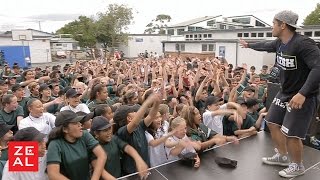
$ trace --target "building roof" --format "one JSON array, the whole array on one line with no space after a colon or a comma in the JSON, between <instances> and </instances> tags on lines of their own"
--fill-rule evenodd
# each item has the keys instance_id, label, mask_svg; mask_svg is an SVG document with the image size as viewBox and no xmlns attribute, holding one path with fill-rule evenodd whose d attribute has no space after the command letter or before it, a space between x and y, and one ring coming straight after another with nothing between
<instances>
[{"instance_id":1,"label":"building roof","mask_svg":"<svg viewBox=\"0 0 320 180\"><path fill-rule=\"evenodd\" d=\"M49 35L49 36L53 36L54 34L42 31L29 28L30 29L26 29L29 30L36 31L37 32Z\"/></svg>"},{"instance_id":2,"label":"building roof","mask_svg":"<svg viewBox=\"0 0 320 180\"><path fill-rule=\"evenodd\" d=\"M168 27L168 28L172 27L170 28L175 27L183 27L191 25L205 21L210 20L221 16L223 15L219 15L217 16L206 16L193 19L186 21L176 24L169 26Z\"/></svg>"},{"instance_id":3,"label":"building roof","mask_svg":"<svg viewBox=\"0 0 320 180\"><path fill-rule=\"evenodd\" d=\"M128 36L168 36L168 34L128 34Z\"/></svg>"},{"instance_id":4,"label":"building roof","mask_svg":"<svg viewBox=\"0 0 320 180\"><path fill-rule=\"evenodd\" d=\"M260 19L253 15L241 15L237 16L230 16L226 18L237 18L246 17L250 16L253 17L262 22L268 26L271 27L271 25Z\"/></svg>"},{"instance_id":5,"label":"building roof","mask_svg":"<svg viewBox=\"0 0 320 180\"><path fill-rule=\"evenodd\" d=\"M49 41L51 41L51 43L76 43L79 41L77 41L72 38L53 38Z\"/></svg>"},{"instance_id":6,"label":"building roof","mask_svg":"<svg viewBox=\"0 0 320 180\"><path fill-rule=\"evenodd\" d=\"M163 43L185 43L183 44L192 43L204 43L202 44L210 43L214 43L218 42L223 43L238 43L239 41L239 39L215 39L213 40L196 40L174 41L160 41ZM258 42L264 40L266 39L257 39L251 40L253 39L247 39L249 40L246 39L247 42Z\"/></svg>"}]
</instances>

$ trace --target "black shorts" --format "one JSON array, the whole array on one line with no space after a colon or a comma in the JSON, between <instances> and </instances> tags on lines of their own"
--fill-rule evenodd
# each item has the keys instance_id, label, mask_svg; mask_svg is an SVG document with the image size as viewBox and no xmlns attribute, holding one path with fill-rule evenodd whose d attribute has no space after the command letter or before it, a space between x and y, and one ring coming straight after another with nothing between
<instances>
[{"instance_id":1,"label":"black shorts","mask_svg":"<svg viewBox=\"0 0 320 180\"><path fill-rule=\"evenodd\" d=\"M284 134L288 137L294 137L302 139L305 139L310 123L316 112L317 104L317 96L313 96L306 99L301 109L293 109L287 106L289 102L293 96L291 95L286 95L280 92L279 91L273 100L267 114L266 119L267 122L281 126L281 130L283 134Z\"/></svg>"}]
</instances>

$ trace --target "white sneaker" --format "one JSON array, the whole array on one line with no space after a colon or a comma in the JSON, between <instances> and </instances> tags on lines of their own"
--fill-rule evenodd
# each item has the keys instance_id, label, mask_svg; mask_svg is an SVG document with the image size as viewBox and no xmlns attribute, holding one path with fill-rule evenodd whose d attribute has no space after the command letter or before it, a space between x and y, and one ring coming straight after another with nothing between
<instances>
[{"instance_id":1,"label":"white sneaker","mask_svg":"<svg viewBox=\"0 0 320 180\"><path fill-rule=\"evenodd\" d=\"M303 165L300 165L300 166L296 163L290 163L289 167L279 172L279 174L281 177L290 178L302 175L305 173L305 169Z\"/></svg>"}]
</instances>

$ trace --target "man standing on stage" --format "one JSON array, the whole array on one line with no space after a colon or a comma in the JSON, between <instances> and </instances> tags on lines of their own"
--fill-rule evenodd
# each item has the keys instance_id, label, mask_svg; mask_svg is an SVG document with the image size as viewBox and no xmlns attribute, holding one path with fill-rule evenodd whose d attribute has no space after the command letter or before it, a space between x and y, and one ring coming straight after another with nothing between
<instances>
[{"instance_id":1,"label":"man standing on stage","mask_svg":"<svg viewBox=\"0 0 320 180\"><path fill-rule=\"evenodd\" d=\"M272 33L276 40L267 42L249 43L243 40L240 40L241 47L250 48L259 51L276 52L276 60L275 64L280 70L280 77L281 89L274 99L269 110L266 120L271 133L272 139L277 149L276 154L271 157L265 157L261 160L266 164L273 165L288 166L287 168L279 172L279 176L290 178L304 174L305 169L302 162L303 146L302 141L305 137L309 126L317 107L317 97L320 80L320 50L312 39L296 33L298 16L295 12L284 10L274 16ZM291 162L288 157L288 151L291 160Z\"/></svg>"}]
</instances>

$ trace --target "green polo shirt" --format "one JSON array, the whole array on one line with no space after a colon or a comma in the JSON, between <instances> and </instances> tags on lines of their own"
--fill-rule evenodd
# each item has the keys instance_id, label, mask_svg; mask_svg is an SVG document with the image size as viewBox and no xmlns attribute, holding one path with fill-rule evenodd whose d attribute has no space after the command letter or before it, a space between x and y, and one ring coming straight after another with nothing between
<instances>
[{"instance_id":1,"label":"green polo shirt","mask_svg":"<svg viewBox=\"0 0 320 180\"><path fill-rule=\"evenodd\" d=\"M13 132L14 134L17 130L18 131L17 121L17 117L20 116L24 116L23 108L22 107L18 105L17 109L16 110L9 113L5 112L2 108L0 111L0 123L6 123L8 125L13 125L15 126L11 129Z\"/></svg>"},{"instance_id":2,"label":"green polo shirt","mask_svg":"<svg viewBox=\"0 0 320 180\"><path fill-rule=\"evenodd\" d=\"M107 154L107 161L104 168L106 171L116 178L121 177L121 160L120 162L121 156L121 152L124 152L125 146L126 148L127 143L123 141L117 136L113 136L110 142L103 144L100 143L100 144ZM92 159L96 159L95 155L92 154Z\"/></svg>"},{"instance_id":3,"label":"green polo shirt","mask_svg":"<svg viewBox=\"0 0 320 180\"><path fill-rule=\"evenodd\" d=\"M1 152L2 153L0 159L2 161L7 161L8 159L8 148L4 148L6 149L2 149Z\"/></svg>"},{"instance_id":4,"label":"green polo shirt","mask_svg":"<svg viewBox=\"0 0 320 180\"><path fill-rule=\"evenodd\" d=\"M123 141L128 142L129 145L133 146L142 158L147 164L150 168L150 163L148 149L148 143L145 134L146 129L147 131L147 126L145 125L144 120L141 120L138 127L130 134L127 130L127 125L120 128L117 133L118 137L122 139ZM136 170L135 162L132 158L132 157L126 154L124 154L123 159L123 171L127 174L133 173L137 171Z\"/></svg>"},{"instance_id":5,"label":"green polo shirt","mask_svg":"<svg viewBox=\"0 0 320 180\"><path fill-rule=\"evenodd\" d=\"M82 136L73 143L68 142L63 138L56 139L51 141L48 147L47 160L47 164L60 164L60 173L70 179L81 180L90 180L89 166L90 162L88 153L94 149L98 145L98 141L95 140L91 134L90 135L85 129Z\"/></svg>"},{"instance_id":6,"label":"green polo shirt","mask_svg":"<svg viewBox=\"0 0 320 180\"><path fill-rule=\"evenodd\" d=\"M210 139L217 134L216 132L212 130L202 123L200 123L198 129L188 128L187 130L187 134L191 139L195 141L199 141L204 142Z\"/></svg>"},{"instance_id":7,"label":"green polo shirt","mask_svg":"<svg viewBox=\"0 0 320 180\"><path fill-rule=\"evenodd\" d=\"M224 116L223 121L223 134L228 136L235 135L234 132L238 130L239 130L237 126L236 122L232 121L234 120L228 120L229 116ZM248 116L247 114L246 119L243 120L243 125L242 123L241 129L248 129L255 125L255 121L249 114Z\"/></svg>"},{"instance_id":8,"label":"green polo shirt","mask_svg":"<svg viewBox=\"0 0 320 180\"><path fill-rule=\"evenodd\" d=\"M24 118L28 116L29 114L29 112L27 106L27 102L31 99L28 97L23 97L21 101L18 101L18 103L23 109L24 114Z\"/></svg>"}]
</instances>

